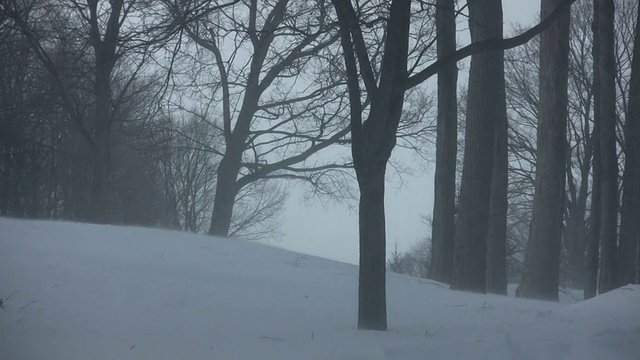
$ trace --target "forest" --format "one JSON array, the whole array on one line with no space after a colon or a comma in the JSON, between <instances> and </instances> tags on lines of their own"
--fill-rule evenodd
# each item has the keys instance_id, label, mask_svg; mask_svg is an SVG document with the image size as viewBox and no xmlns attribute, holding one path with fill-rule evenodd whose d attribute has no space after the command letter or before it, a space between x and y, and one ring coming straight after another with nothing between
<instances>
[{"instance_id":1,"label":"forest","mask_svg":"<svg viewBox=\"0 0 640 360\"><path fill-rule=\"evenodd\" d=\"M640 36L638 0L542 0L538 23L511 29L505 25L501 0L13 0L0 3L0 216L167 228L233 238L266 239L280 231L280 218L291 186L303 186L309 196L341 202L355 192L359 224L359 242L358 329L387 330L386 270L429 278L463 291L506 295L508 281L518 281L517 297L557 301L560 288L583 289L585 300L640 280ZM400 147L421 153L433 143L434 203L423 211L431 214L428 241L405 253L386 254L385 189L392 151ZM470 44L459 43L459 32L469 30ZM461 67L468 67L468 81L462 78Z\"/></svg>"}]
</instances>

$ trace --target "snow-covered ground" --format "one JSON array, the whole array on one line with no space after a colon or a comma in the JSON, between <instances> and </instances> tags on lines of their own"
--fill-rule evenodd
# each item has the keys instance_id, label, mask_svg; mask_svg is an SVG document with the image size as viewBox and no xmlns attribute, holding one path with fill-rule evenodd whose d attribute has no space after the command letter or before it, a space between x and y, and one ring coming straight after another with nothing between
<instances>
[{"instance_id":1,"label":"snow-covered ground","mask_svg":"<svg viewBox=\"0 0 640 360\"><path fill-rule=\"evenodd\" d=\"M245 241L222 239L154 229L0 219L0 297L4 301L0 310L0 359L65 359L267 359L348 359L352 360L405 359L640 359L640 287L630 285L589 301L553 303L450 291L442 284L395 274L388 274L389 332L356 331L357 270L354 266Z\"/></svg>"}]
</instances>

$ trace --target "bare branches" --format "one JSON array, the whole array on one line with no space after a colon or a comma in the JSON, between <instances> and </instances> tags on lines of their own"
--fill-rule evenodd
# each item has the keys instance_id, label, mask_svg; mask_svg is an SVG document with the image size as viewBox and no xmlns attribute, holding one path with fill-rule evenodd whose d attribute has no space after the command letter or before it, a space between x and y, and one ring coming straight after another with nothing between
<instances>
[{"instance_id":1,"label":"bare branches","mask_svg":"<svg viewBox=\"0 0 640 360\"><path fill-rule=\"evenodd\" d=\"M521 34L511 38L496 40L487 40L473 43L458 50L454 53L435 62L423 70L412 76L406 81L406 88L410 88L416 86L437 73L446 65L452 62L456 62L475 54L488 51L505 49L510 49L524 44L551 26L576 0L567 0L560 5L540 23Z\"/></svg>"}]
</instances>

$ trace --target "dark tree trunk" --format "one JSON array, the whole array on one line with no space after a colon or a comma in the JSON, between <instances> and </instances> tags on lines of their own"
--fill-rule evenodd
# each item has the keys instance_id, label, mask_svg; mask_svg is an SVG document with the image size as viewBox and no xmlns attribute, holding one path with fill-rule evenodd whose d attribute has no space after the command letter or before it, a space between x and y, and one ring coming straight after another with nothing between
<instances>
[{"instance_id":1,"label":"dark tree trunk","mask_svg":"<svg viewBox=\"0 0 640 360\"><path fill-rule=\"evenodd\" d=\"M487 291L496 294L507 295L506 254L507 211L508 203L507 197L508 181L508 150L507 146L508 136L508 125L506 111L506 100L504 76L494 80L500 83L501 91L500 98L496 103L499 113L495 121L495 131L493 165L491 188L489 218L489 226L487 234ZM503 67L501 72L505 72Z\"/></svg>"},{"instance_id":2,"label":"dark tree trunk","mask_svg":"<svg viewBox=\"0 0 640 360\"><path fill-rule=\"evenodd\" d=\"M569 272L570 286L575 289L584 289L584 284L586 264L585 261L586 237L587 235L585 225L586 203L583 207L581 204L573 204L567 222L564 234L565 244L567 252L569 264Z\"/></svg>"},{"instance_id":3,"label":"dark tree trunk","mask_svg":"<svg viewBox=\"0 0 640 360\"><path fill-rule=\"evenodd\" d=\"M236 182L240 166L241 154L237 154L233 149L230 149L228 144L226 152L219 165L217 172L217 178L212 215L209 231L210 235L226 237L228 236L232 220L233 210L235 202L235 198L239 189Z\"/></svg>"},{"instance_id":4,"label":"dark tree trunk","mask_svg":"<svg viewBox=\"0 0 640 360\"><path fill-rule=\"evenodd\" d=\"M504 114L504 82L503 51L499 50L473 55L471 59L467 105L465 144L462 179L459 200L459 210L455 233L452 280L451 289L479 292L486 292L487 235L489 216L494 143L486 139L495 139L495 120ZM491 39L502 39L502 7L501 0L469 1L469 25L473 42Z\"/></svg>"},{"instance_id":5,"label":"dark tree trunk","mask_svg":"<svg viewBox=\"0 0 640 360\"><path fill-rule=\"evenodd\" d=\"M568 66L570 10L566 8L560 18L547 30L540 35L540 92L535 190L531 228L525 255L523 276L518 291L518 296L550 300L558 300L559 269L565 190L565 157L566 149ZM547 17L564 0L541 0L541 17Z\"/></svg>"},{"instance_id":6,"label":"dark tree trunk","mask_svg":"<svg viewBox=\"0 0 640 360\"><path fill-rule=\"evenodd\" d=\"M368 330L387 330L386 305L386 242L384 208L384 176L387 162L396 143L396 134L401 117L407 76L407 63L411 0L394 0L391 4L386 30L383 58L380 73L379 85L377 85L369 64L368 53L361 35L356 14L350 3L339 0L332 0L339 18L342 48L344 53L350 105L353 162L358 181L360 193L359 223L360 245L360 257L358 315L358 328ZM356 55L362 68L362 77L372 100L367 122L362 123L362 106L359 85L360 78L356 60Z\"/></svg>"},{"instance_id":7,"label":"dark tree trunk","mask_svg":"<svg viewBox=\"0 0 640 360\"><path fill-rule=\"evenodd\" d=\"M92 211L92 221L99 223L105 223L109 221L109 186L111 174L111 125L112 121L111 116L111 91L109 87L111 68L103 69L103 67L108 67L108 65L104 64L96 69L95 91L96 96L95 111L94 157L94 161L91 203Z\"/></svg>"},{"instance_id":8,"label":"dark tree trunk","mask_svg":"<svg viewBox=\"0 0 640 360\"><path fill-rule=\"evenodd\" d=\"M616 138L615 129L616 117L615 60L614 25L614 0L599 0L599 29L600 51L599 58L601 86L601 101L600 105L601 123L600 134L601 156L601 209L602 213L601 224L601 260L599 284L599 292L604 293L616 288L617 256L617 221L618 199L617 189L618 169L616 151Z\"/></svg>"},{"instance_id":9,"label":"dark tree trunk","mask_svg":"<svg viewBox=\"0 0 640 360\"><path fill-rule=\"evenodd\" d=\"M100 30L101 21L98 17L99 9L98 1L90 0L86 2L89 10L89 35L95 55L95 81L94 86L95 92L94 145L94 164L91 200L91 216L93 221L101 223L110 222L109 199L109 190L111 174L111 128L113 123L111 104L111 75L117 60L117 49L121 23L121 15L125 0L114 0L110 2L110 12L106 22L106 28L103 35Z\"/></svg>"},{"instance_id":10,"label":"dark tree trunk","mask_svg":"<svg viewBox=\"0 0 640 360\"><path fill-rule=\"evenodd\" d=\"M373 330L386 330L387 326L386 291L386 249L384 197L386 159L372 159L363 161L358 166L360 195L359 210L359 243L360 247L359 266L359 291L358 328Z\"/></svg>"},{"instance_id":11,"label":"dark tree trunk","mask_svg":"<svg viewBox=\"0 0 640 360\"><path fill-rule=\"evenodd\" d=\"M438 73L438 108L436 150L435 185L434 204L432 228L432 243L431 278L437 281L450 283L453 260L453 245L455 225L454 221L455 207L455 183L457 140L457 63L452 63ZM438 58L442 58L456 51L456 26L454 0L438 0L436 4L436 18Z\"/></svg>"},{"instance_id":12,"label":"dark tree trunk","mask_svg":"<svg viewBox=\"0 0 640 360\"><path fill-rule=\"evenodd\" d=\"M618 284L622 286L630 283L639 283L638 273L640 251L638 242L640 238L640 10L637 15L639 20L636 26L635 35L628 106L624 130L625 134L625 165L623 181L623 194L621 214L619 261L620 270Z\"/></svg>"},{"instance_id":13,"label":"dark tree trunk","mask_svg":"<svg viewBox=\"0 0 640 360\"><path fill-rule=\"evenodd\" d=\"M238 175L242 165L242 157L250 131L253 118L258 106L260 95L258 77L264 60L263 52L256 51L252 60L253 66L248 78L249 78L236 123L232 130L230 115L225 110L224 131L225 135L225 152L218 166L213 208L210 226L208 233L212 235L226 237L229 233L232 221L233 210L236 196L241 187L238 183ZM230 105L230 100L226 94L222 100ZM268 47L268 43L262 45Z\"/></svg>"},{"instance_id":14,"label":"dark tree trunk","mask_svg":"<svg viewBox=\"0 0 640 360\"><path fill-rule=\"evenodd\" d=\"M589 173L591 166L591 160L593 156L593 137L585 142L584 156L582 162L580 170L580 182L576 188L571 166L571 155L569 150L567 153L567 173L569 192L569 200L566 209L568 213L563 238L569 262L569 272L570 286L575 289L584 289L586 262L585 252L587 244L587 230L585 218L589 186Z\"/></svg>"},{"instance_id":15,"label":"dark tree trunk","mask_svg":"<svg viewBox=\"0 0 640 360\"><path fill-rule=\"evenodd\" d=\"M599 61L600 43L598 35L599 21L599 6L597 0L593 0L593 15L592 31L594 35L592 54L593 54L593 83L592 88L594 100L594 125L591 137L591 142L593 145L593 179L591 201L591 206L589 218L589 227L586 258L586 273L584 293L584 299L589 299L597 295L600 243L601 205L601 181L600 120L600 76Z\"/></svg>"}]
</instances>

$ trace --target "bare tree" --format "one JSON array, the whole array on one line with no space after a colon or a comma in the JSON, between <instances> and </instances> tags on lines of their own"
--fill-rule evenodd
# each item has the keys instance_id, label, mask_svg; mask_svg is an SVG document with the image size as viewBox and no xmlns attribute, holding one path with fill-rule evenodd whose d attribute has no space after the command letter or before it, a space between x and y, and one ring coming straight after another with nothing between
<instances>
[{"instance_id":1,"label":"bare tree","mask_svg":"<svg viewBox=\"0 0 640 360\"><path fill-rule=\"evenodd\" d=\"M173 196L174 211L180 224L180 228L187 231L198 232L204 231L209 221L209 215L213 201L215 178L215 171L219 158L215 141L215 136L205 122L196 117L192 117L180 124L174 119L168 119L170 127L167 136L171 138L171 143L166 160L162 165L164 182L166 186L165 192Z\"/></svg>"},{"instance_id":2,"label":"bare tree","mask_svg":"<svg viewBox=\"0 0 640 360\"><path fill-rule=\"evenodd\" d=\"M335 143L344 142L348 129L341 114L346 107L340 70L335 67L334 53L338 35L323 1L279 0L271 4L258 5L258 1L236 2L218 12L211 11L218 4L199 0L187 1L164 0L166 7L195 45L199 61L196 79L190 86L206 89L202 101L206 103L219 99L221 106L222 122L213 125L220 128L224 143L218 168L211 222L209 234L225 236L229 235L236 201L241 190L254 182L266 179L301 179L318 186L324 186L323 179L313 175L325 174L327 170L349 168L349 163L324 161L315 154ZM216 74L214 78L204 76L208 73ZM204 78L204 85L197 81Z\"/></svg>"}]
</instances>

